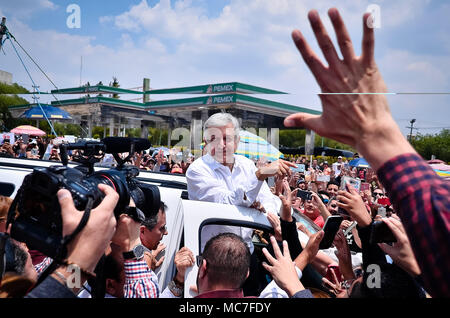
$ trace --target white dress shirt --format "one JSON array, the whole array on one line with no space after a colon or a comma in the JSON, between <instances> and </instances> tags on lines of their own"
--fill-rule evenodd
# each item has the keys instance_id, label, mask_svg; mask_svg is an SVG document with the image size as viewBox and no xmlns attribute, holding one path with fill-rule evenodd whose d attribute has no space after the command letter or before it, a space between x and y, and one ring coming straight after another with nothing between
<instances>
[{"instance_id":1,"label":"white dress shirt","mask_svg":"<svg viewBox=\"0 0 450 318\"><path fill-rule=\"evenodd\" d=\"M278 213L281 206L281 202L279 198L272 194L266 182L258 180L255 173L258 170L252 160L240 155L234 155L234 165L232 171L227 167L218 162L211 155L207 154L192 163L186 173L189 200L195 200L212 202L249 207L256 201L260 202L267 212ZM253 230L243 228L209 225L207 230L202 230L202 249L209 238L220 233L227 232L232 232L242 237L248 244L251 252L253 252L253 246L251 239Z\"/></svg>"}]
</instances>

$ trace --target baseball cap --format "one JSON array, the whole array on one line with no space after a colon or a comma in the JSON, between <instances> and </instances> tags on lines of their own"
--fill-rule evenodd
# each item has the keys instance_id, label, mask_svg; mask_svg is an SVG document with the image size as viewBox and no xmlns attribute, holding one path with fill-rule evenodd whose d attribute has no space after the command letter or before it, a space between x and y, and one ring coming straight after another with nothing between
<instances>
[{"instance_id":1,"label":"baseball cap","mask_svg":"<svg viewBox=\"0 0 450 318\"><path fill-rule=\"evenodd\" d=\"M342 156L338 156L338 159L342 159L343 157Z\"/></svg>"}]
</instances>

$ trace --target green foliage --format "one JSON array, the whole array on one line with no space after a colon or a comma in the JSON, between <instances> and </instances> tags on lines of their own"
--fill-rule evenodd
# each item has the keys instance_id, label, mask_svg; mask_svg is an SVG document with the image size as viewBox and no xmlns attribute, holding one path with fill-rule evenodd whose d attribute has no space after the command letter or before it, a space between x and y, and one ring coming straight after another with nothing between
<instances>
[{"instance_id":1,"label":"green foliage","mask_svg":"<svg viewBox=\"0 0 450 318\"><path fill-rule=\"evenodd\" d=\"M295 130L280 130L279 135L279 142L280 146L291 147L295 148L305 146L305 142L306 130L302 129L297 129ZM347 145L328 138L323 138L323 146L337 149L348 150L354 152L356 151L353 148ZM322 137L316 134L315 139L315 147L322 147Z\"/></svg>"},{"instance_id":2,"label":"green foliage","mask_svg":"<svg viewBox=\"0 0 450 318\"><path fill-rule=\"evenodd\" d=\"M0 81L0 94L25 94L30 92L25 88L24 87L17 84L18 83L14 83L11 85L9 85L5 83L1 83Z\"/></svg>"},{"instance_id":3,"label":"green foliage","mask_svg":"<svg viewBox=\"0 0 450 318\"><path fill-rule=\"evenodd\" d=\"M152 145L153 146L162 146L162 145L166 146L167 144L168 134L168 130L166 129L157 128L149 127L149 138Z\"/></svg>"},{"instance_id":4,"label":"green foliage","mask_svg":"<svg viewBox=\"0 0 450 318\"><path fill-rule=\"evenodd\" d=\"M112 83L110 82L109 86L119 88L120 86L117 78L113 76L113 81ZM115 93L113 95L112 93L112 98L114 98L118 99L119 97L119 95Z\"/></svg>"},{"instance_id":5,"label":"green foliage","mask_svg":"<svg viewBox=\"0 0 450 318\"><path fill-rule=\"evenodd\" d=\"M411 144L422 157L427 160L430 160L433 154L437 158L446 162L450 162L450 129L444 129L438 134L433 135L429 134L425 135L418 134L412 141Z\"/></svg>"},{"instance_id":6,"label":"green foliage","mask_svg":"<svg viewBox=\"0 0 450 318\"><path fill-rule=\"evenodd\" d=\"M126 135L127 137L131 137L140 138L141 134L141 128L127 128L126 131Z\"/></svg>"},{"instance_id":7,"label":"green foliage","mask_svg":"<svg viewBox=\"0 0 450 318\"><path fill-rule=\"evenodd\" d=\"M54 121L52 124L58 136L70 135L79 136L81 135L81 128L79 125L75 124ZM47 121L45 120L40 120L39 123L39 129L45 131L48 135L51 134L51 130L49 125ZM34 119L31 124L35 126L36 126Z\"/></svg>"},{"instance_id":8,"label":"green foliage","mask_svg":"<svg viewBox=\"0 0 450 318\"><path fill-rule=\"evenodd\" d=\"M104 138L104 128L100 126L94 126L92 129L92 134L93 138L100 139Z\"/></svg>"},{"instance_id":9,"label":"green foliage","mask_svg":"<svg viewBox=\"0 0 450 318\"><path fill-rule=\"evenodd\" d=\"M24 124L28 124L30 121L23 119L14 119L11 114L8 108L10 106L28 104L29 102L25 99L18 96L14 93L4 93L0 95L0 127L2 131L8 131L19 125ZM0 83L1 85L0 89L3 93L5 91L12 92L22 92L26 89L16 84L10 85ZM5 95L10 94L12 95Z\"/></svg>"}]
</instances>

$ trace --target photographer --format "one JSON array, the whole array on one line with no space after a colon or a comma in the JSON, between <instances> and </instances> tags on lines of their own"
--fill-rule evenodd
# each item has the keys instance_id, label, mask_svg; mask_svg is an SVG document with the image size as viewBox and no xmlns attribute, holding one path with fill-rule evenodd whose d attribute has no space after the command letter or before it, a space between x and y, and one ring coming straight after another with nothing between
<instances>
[{"instance_id":1,"label":"photographer","mask_svg":"<svg viewBox=\"0 0 450 318\"><path fill-rule=\"evenodd\" d=\"M334 8L328 12L336 33L344 60L340 59L322 23L317 11L311 11L308 16L317 39L329 66L325 66L313 51L300 31L296 30L292 33L294 42L317 81L323 93L335 93L350 92L352 95L344 94L320 95L324 112L320 116L302 113L291 115L285 119L285 127L305 127L314 131L319 135L345 143L355 148L369 163L372 168L376 171L404 225L423 275L425 286L432 296L448 297L450 293L450 236L450 214L448 213L450 205L450 186L440 179L407 141L391 115L386 97L383 93L388 91L374 60L374 29L368 26L369 12L363 16L364 27L362 54L359 58L354 52L351 40L338 10Z\"/></svg>"}]
</instances>

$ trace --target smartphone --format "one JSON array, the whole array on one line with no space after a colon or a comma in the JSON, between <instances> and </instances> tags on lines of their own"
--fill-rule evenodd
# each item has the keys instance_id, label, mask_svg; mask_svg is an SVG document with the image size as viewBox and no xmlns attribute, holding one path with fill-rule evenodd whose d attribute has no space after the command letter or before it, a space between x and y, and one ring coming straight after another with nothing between
<instances>
[{"instance_id":1,"label":"smartphone","mask_svg":"<svg viewBox=\"0 0 450 318\"><path fill-rule=\"evenodd\" d=\"M348 183L354 187L352 188L355 188L358 193L359 193L361 186L361 180L356 178L354 178L347 176L345 176L341 178L340 190L348 191L346 185Z\"/></svg>"},{"instance_id":2,"label":"smartphone","mask_svg":"<svg viewBox=\"0 0 450 318\"><path fill-rule=\"evenodd\" d=\"M370 244L383 243L388 243L397 242L397 241L394 235L388 225L382 221L374 221L372 225L372 227L370 235Z\"/></svg>"},{"instance_id":3,"label":"smartphone","mask_svg":"<svg viewBox=\"0 0 450 318\"><path fill-rule=\"evenodd\" d=\"M341 179L341 183L339 189L344 191L348 191L347 187L346 186L347 183L351 184L356 190L359 193L361 186L361 180L347 176L343 176ZM349 213L344 209L340 207L338 209L338 214L343 214L341 215L349 216Z\"/></svg>"},{"instance_id":4,"label":"smartphone","mask_svg":"<svg viewBox=\"0 0 450 318\"><path fill-rule=\"evenodd\" d=\"M307 191L299 189L297 192L297 197L299 197L303 199L308 201L311 200L312 200L312 193L311 191Z\"/></svg>"},{"instance_id":5,"label":"smartphone","mask_svg":"<svg viewBox=\"0 0 450 318\"><path fill-rule=\"evenodd\" d=\"M385 207L379 207L377 211L377 215L380 215L382 217L386 217L386 212L387 212Z\"/></svg>"},{"instance_id":6,"label":"smartphone","mask_svg":"<svg viewBox=\"0 0 450 318\"><path fill-rule=\"evenodd\" d=\"M334 282L335 279L333 273L330 271L333 270L339 282L342 282L342 276L339 269L339 266L335 265L328 265L327 269L326 274L327 275L323 276L331 282Z\"/></svg>"},{"instance_id":7,"label":"smartphone","mask_svg":"<svg viewBox=\"0 0 450 318\"><path fill-rule=\"evenodd\" d=\"M378 204L386 206L390 206L391 204L390 199L388 198L379 198L377 201Z\"/></svg>"},{"instance_id":8,"label":"smartphone","mask_svg":"<svg viewBox=\"0 0 450 318\"><path fill-rule=\"evenodd\" d=\"M343 217L339 215L333 215L331 216L330 216L326 219L325 224L323 228L324 234L324 236L321 242L320 241L319 249L327 249L331 247L334 240L335 236L339 229L340 225L343 220Z\"/></svg>"},{"instance_id":9,"label":"smartphone","mask_svg":"<svg viewBox=\"0 0 450 318\"><path fill-rule=\"evenodd\" d=\"M298 166L295 168L291 167L290 169L294 171L295 172L300 172L300 173L305 171L305 165L303 164L295 164Z\"/></svg>"}]
</instances>

